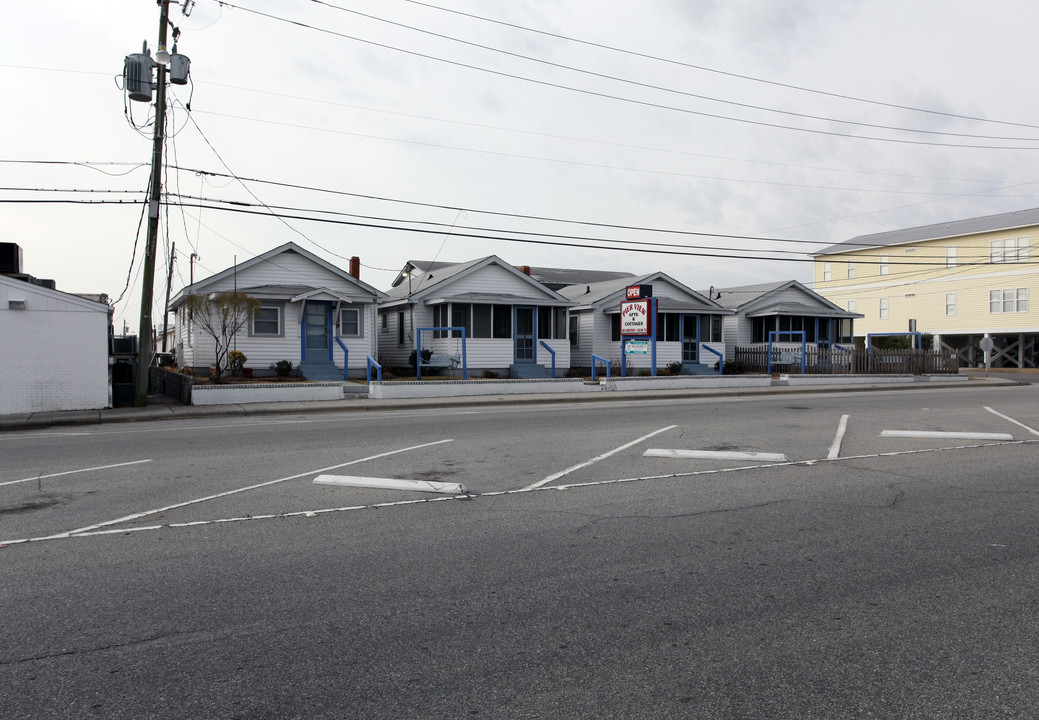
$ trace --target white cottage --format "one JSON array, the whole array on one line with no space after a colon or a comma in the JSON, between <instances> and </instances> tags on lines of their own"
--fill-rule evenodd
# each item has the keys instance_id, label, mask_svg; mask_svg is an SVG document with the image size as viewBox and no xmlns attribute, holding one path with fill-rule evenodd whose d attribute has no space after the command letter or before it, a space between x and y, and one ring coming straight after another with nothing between
<instances>
[{"instance_id":1,"label":"white cottage","mask_svg":"<svg viewBox=\"0 0 1039 720\"><path fill-rule=\"evenodd\" d=\"M408 368L410 357L420 343L422 348L461 362L461 331L434 329L452 327L465 329L467 367L470 373L494 372L502 376L515 378L548 376L554 360L557 375L570 367L570 349L567 340L567 299L534 279L525 270L511 266L494 255L465 263L408 262L393 283L386 301L379 306L379 348L382 361L390 367Z\"/></svg>"},{"instance_id":2,"label":"white cottage","mask_svg":"<svg viewBox=\"0 0 1039 720\"><path fill-rule=\"evenodd\" d=\"M790 333L803 332L807 346L826 348L834 344L853 346L853 320L864 316L843 309L795 280L790 280L763 284L717 289L712 288L710 292L718 304L733 312L725 321L724 334L727 354L734 354L736 346L743 347L768 346L770 332ZM800 345L800 336L782 335L776 337L786 344Z\"/></svg>"},{"instance_id":3,"label":"white cottage","mask_svg":"<svg viewBox=\"0 0 1039 720\"><path fill-rule=\"evenodd\" d=\"M29 413L68 410L93 410L110 406L109 344L112 308L107 304L35 284L26 280L0 275L0 360L0 414Z\"/></svg>"},{"instance_id":4,"label":"white cottage","mask_svg":"<svg viewBox=\"0 0 1039 720\"><path fill-rule=\"evenodd\" d=\"M377 356L376 303L386 295L359 279L359 259L351 259L351 272L345 271L291 242L184 288L171 300L170 309L176 313L176 348L178 363L204 373L214 361L213 339L192 324L185 306L186 298L193 294L210 295L235 290L258 300L261 306L235 340L233 347L247 356L245 367L258 375L268 375L272 364L287 360L300 367L306 377L313 380L343 379L344 373L344 356L348 354L349 374L359 377L365 373L367 356Z\"/></svg>"},{"instance_id":5,"label":"white cottage","mask_svg":"<svg viewBox=\"0 0 1039 720\"><path fill-rule=\"evenodd\" d=\"M649 284L657 301L657 369L680 361L685 373L706 372L714 368L724 355L723 318L733 313L660 271L646 275L622 277L601 282L572 285L561 289L559 293L576 304L570 311L570 327L571 363L576 367L591 368L593 354L611 361L618 368L621 358L621 336L620 305L626 298L626 287ZM627 354L628 368L639 369L651 367L652 354Z\"/></svg>"}]
</instances>

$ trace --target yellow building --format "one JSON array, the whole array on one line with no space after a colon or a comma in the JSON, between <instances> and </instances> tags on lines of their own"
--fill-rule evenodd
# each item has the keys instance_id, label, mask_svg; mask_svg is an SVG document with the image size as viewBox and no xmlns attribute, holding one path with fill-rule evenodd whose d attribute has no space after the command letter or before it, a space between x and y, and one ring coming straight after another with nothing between
<instances>
[{"instance_id":1,"label":"yellow building","mask_svg":"<svg viewBox=\"0 0 1039 720\"><path fill-rule=\"evenodd\" d=\"M983 338L992 338L990 360L993 367L1036 367L1039 348L1039 314L1031 310L1030 297L1039 302L1039 252L1030 250L1039 238L1039 208L856 237L814 254L814 290L835 304L864 316L854 324L857 338L876 333L903 333L913 329L934 336L935 347L958 353L962 365L984 366Z\"/></svg>"}]
</instances>

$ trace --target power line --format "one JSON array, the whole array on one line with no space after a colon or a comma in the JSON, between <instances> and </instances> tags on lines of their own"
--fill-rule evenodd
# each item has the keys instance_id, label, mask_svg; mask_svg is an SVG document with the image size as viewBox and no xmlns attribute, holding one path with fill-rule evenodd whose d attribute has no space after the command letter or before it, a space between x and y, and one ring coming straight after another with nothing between
<instances>
[{"instance_id":1,"label":"power line","mask_svg":"<svg viewBox=\"0 0 1039 720\"><path fill-rule=\"evenodd\" d=\"M1039 125L998 120L934 110L863 98L770 80L662 57L650 54L634 51L538 29L440 6L418 0L405 0L407 2L436 10L545 36L560 39L579 44L687 68L772 86L829 97L897 109L963 120L1034 129L1039 129Z\"/></svg>"},{"instance_id":2,"label":"power line","mask_svg":"<svg viewBox=\"0 0 1039 720\"><path fill-rule=\"evenodd\" d=\"M998 150L1039 150L1039 146L1030 147L952 143L940 143L917 140L858 135L810 128L804 128L711 113L630 98L537 79L448 59L354 36L249 8L245 8L223 0L213 0L222 6L240 10L283 23L384 49L497 76L601 98L647 107L703 117L764 127L835 137L902 144L952 148Z\"/></svg>"},{"instance_id":3,"label":"power line","mask_svg":"<svg viewBox=\"0 0 1039 720\"><path fill-rule=\"evenodd\" d=\"M739 102L693 93L580 68L471 41L380 17L367 13L347 8L322 0L311 0L313 3L383 23L468 46L594 77L691 98L724 104L742 108L762 111L806 119L879 129L939 136L957 137L978 139L1023 141L1028 142L1039 141L1039 138L995 136L970 134L900 127L820 116Z\"/></svg>"}]
</instances>

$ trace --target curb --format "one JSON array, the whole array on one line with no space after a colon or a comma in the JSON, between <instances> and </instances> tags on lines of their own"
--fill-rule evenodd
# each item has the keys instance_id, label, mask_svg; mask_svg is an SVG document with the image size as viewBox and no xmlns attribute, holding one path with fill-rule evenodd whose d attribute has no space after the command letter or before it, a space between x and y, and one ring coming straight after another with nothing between
<instances>
[{"instance_id":1,"label":"curb","mask_svg":"<svg viewBox=\"0 0 1039 720\"><path fill-rule=\"evenodd\" d=\"M621 393L463 396L434 398L373 400L357 398L329 401L294 401L263 403L195 406L168 404L154 405L141 408L122 408L0 416L0 432L57 427L82 426L166 420L201 419L216 417L240 417L279 414L350 412L384 412L401 410L575 403L630 402L650 400L687 400L795 394L820 394L824 393L956 389L1022 386L1030 383L1000 379L970 378L969 381L913 383L785 386L625 392Z\"/></svg>"}]
</instances>

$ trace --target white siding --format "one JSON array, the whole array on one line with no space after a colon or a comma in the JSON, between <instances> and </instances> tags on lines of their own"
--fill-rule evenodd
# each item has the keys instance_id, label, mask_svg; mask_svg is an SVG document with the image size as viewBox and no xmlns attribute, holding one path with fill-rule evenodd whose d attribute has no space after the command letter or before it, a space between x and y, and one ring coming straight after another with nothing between
<instances>
[{"instance_id":1,"label":"white siding","mask_svg":"<svg viewBox=\"0 0 1039 720\"><path fill-rule=\"evenodd\" d=\"M459 279L450 281L450 294L454 295L473 292L516 295L531 298L531 304L543 303L546 298L544 292L504 268L494 264L490 264ZM433 290L429 297L435 297L439 290Z\"/></svg>"},{"instance_id":2,"label":"white siding","mask_svg":"<svg viewBox=\"0 0 1039 720\"><path fill-rule=\"evenodd\" d=\"M71 297L20 281L0 277L0 325L0 414L96 409L110 406L108 352L109 313L107 306ZM25 310L9 310L10 299L25 299Z\"/></svg>"}]
</instances>

